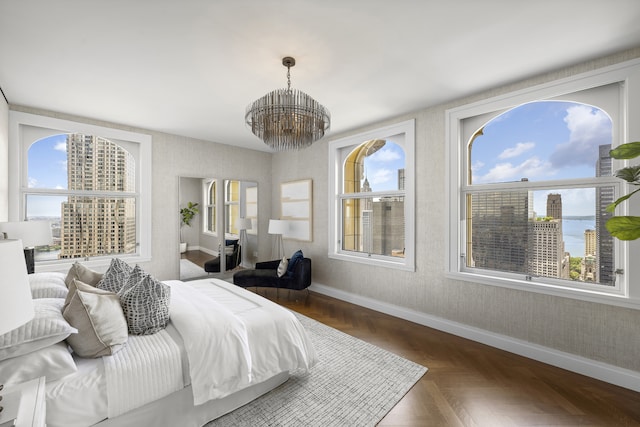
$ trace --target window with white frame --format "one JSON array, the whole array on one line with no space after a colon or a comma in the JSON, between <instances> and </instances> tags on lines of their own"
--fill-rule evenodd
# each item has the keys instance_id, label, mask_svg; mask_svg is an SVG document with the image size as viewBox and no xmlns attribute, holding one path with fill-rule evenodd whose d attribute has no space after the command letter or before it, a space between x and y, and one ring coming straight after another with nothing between
<instances>
[{"instance_id":1,"label":"window with white frame","mask_svg":"<svg viewBox=\"0 0 640 427\"><path fill-rule=\"evenodd\" d=\"M640 78L636 66L586 75L447 111L449 151L449 229L448 274L454 278L599 301L615 301L634 304L640 294L631 284L628 273L629 244L613 238L604 226L611 214L605 208L626 191L625 183L612 174L625 164L610 157L609 150L625 142L626 86L629 78Z\"/></svg>"},{"instance_id":2,"label":"window with white frame","mask_svg":"<svg viewBox=\"0 0 640 427\"><path fill-rule=\"evenodd\" d=\"M203 229L205 233L216 234L216 224L217 220L216 205L216 194L217 180L204 180L203 185L205 205L205 213L203 216Z\"/></svg>"},{"instance_id":3,"label":"window with white frame","mask_svg":"<svg viewBox=\"0 0 640 427\"><path fill-rule=\"evenodd\" d=\"M329 144L329 165L330 173L329 198L330 216L329 257L408 270L415 270L414 223L414 167L415 123L411 120L399 124L334 141Z\"/></svg>"},{"instance_id":4,"label":"window with white frame","mask_svg":"<svg viewBox=\"0 0 640 427\"><path fill-rule=\"evenodd\" d=\"M14 220L46 220L52 223L53 245L37 248L35 257L38 267L55 266L78 258L109 261L112 256L122 256L141 261L150 258L150 136L41 116L11 111L10 116L10 155L13 161L10 173L12 183L10 197L10 218Z\"/></svg>"},{"instance_id":5,"label":"window with white frame","mask_svg":"<svg viewBox=\"0 0 640 427\"><path fill-rule=\"evenodd\" d=\"M240 214L240 182L236 180L224 180L225 187L224 191L225 211L225 233L233 237L239 235L238 223Z\"/></svg>"}]
</instances>

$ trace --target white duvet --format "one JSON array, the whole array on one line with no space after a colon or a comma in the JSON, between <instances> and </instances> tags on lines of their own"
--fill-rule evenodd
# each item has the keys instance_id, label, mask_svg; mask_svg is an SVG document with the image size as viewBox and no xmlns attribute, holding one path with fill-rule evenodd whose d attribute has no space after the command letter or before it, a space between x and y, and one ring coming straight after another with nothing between
<instances>
[{"instance_id":1,"label":"white duvet","mask_svg":"<svg viewBox=\"0 0 640 427\"><path fill-rule=\"evenodd\" d=\"M291 312L264 298L224 281L216 279L206 279L190 282L170 281L164 282L171 286L171 303L170 310L171 320L183 339L189 365L189 371L195 405L200 404L212 399L226 396L252 383L259 383L283 371L308 370L316 363L316 353L303 327Z\"/></svg>"}]
</instances>

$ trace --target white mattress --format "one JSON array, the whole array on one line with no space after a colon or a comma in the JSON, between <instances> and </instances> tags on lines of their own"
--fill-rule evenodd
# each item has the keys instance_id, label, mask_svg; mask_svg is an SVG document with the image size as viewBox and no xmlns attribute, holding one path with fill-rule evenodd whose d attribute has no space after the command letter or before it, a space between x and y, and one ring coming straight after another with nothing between
<instances>
[{"instance_id":1,"label":"white mattress","mask_svg":"<svg viewBox=\"0 0 640 427\"><path fill-rule=\"evenodd\" d=\"M252 365L250 382L239 387L234 392L247 388L246 396L256 396L267 391L265 384L279 385L283 373L295 369L308 369L316 363L315 352L302 327L292 313L272 302L246 290L217 279L205 279L191 282L167 281L170 286L190 286L202 292L202 298L209 298L225 310L231 312L246 328ZM47 384L47 426L52 427L71 427L92 425L106 419L109 413L107 377L102 359L91 359L75 358L78 371L60 380ZM189 356L186 352L182 336L171 321L165 331L180 345L182 362L181 367L184 386L188 386L192 381L189 371ZM207 414L221 415L237 407L227 403L224 410L210 407L217 402L211 400L205 405L193 406L193 393L186 395L191 402L190 406L199 412L201 418ZM185 397L180 397L180 411L185 411L186 420ZM156 402L170 402L174 393ZM140 407L136 419L139 423L140 413L144 417L144 407ZM127 419L127 413L121 416L109 420ZM162 403L162 408L166 410L169 403ZM231 401L243 402L244 398ZM253 387L260 392L248 390ZM278 377L278 381L269 380Z\"/></svg>"}]
</instances>

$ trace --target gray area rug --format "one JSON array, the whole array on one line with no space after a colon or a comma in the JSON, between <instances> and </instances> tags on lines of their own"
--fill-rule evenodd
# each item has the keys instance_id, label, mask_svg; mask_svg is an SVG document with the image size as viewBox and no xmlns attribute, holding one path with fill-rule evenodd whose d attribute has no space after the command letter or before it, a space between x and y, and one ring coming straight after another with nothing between
<instances>
[{"instance_id":1,"label":"gray area rug","mask_svg":"<svg viewBox=\"0 0 640 427\"><path fill-rule=\"evenodd\" d=\"M180 259L180 280L192 280L198 278L203 278L207 277L207 273L205 272L203 268L190 261L186 259Z\"/></svg>"},{"instance_id":2,"label":"gray area rug","mask_svg":"<svg viewBox=\"0 0 640 427\"><path fill-rule=\"evenodd\" d=\"M231 413L209 423L205 427L256 426L375 426L426 372L427 368L375 346L350 336L307 317L295 313L308 332L318 354L319 362L309 373L293 373L286 383Z\"/></svg>"}]
</instances>

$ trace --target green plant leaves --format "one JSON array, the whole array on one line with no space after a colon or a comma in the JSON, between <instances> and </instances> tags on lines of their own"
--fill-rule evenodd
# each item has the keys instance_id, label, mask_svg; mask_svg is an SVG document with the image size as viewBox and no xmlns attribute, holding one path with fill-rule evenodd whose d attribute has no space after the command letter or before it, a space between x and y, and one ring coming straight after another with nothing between
<instances>
[{"instance_id":1,"label":"green plant leaves","mask_svg":"<svg viewBox=\"0 0 640 427\"><path fill-rule=\"evenodd\" d=\"M632 142L623 144L619 146L614 149L610 150L610 154L612 158L619 159L631 159L640 156L640 141Z\"/></svg>"},{"instance_id":2,"label":"green plant leaves","mask_svg":"<svg viewBox=\"0 0 640 427\"><path fill-rule=\"evenodd\" d=\"M634 184L640 184L640 165L635 165L637 166L626 167L615 172L615 176L628 182Z\"/></svg>"},{"instance_id":3,"label":"green plant leaves","mask_svg":"<svg viewBox=\"0 0 640 427\"><path fill-rule=\"evenodd\" d=\"M611 235L621 240L634 240L640 238L640 217L634 216L617 216L609 219L606 223L606 227Z\"/></svg>"}]
</instances>

